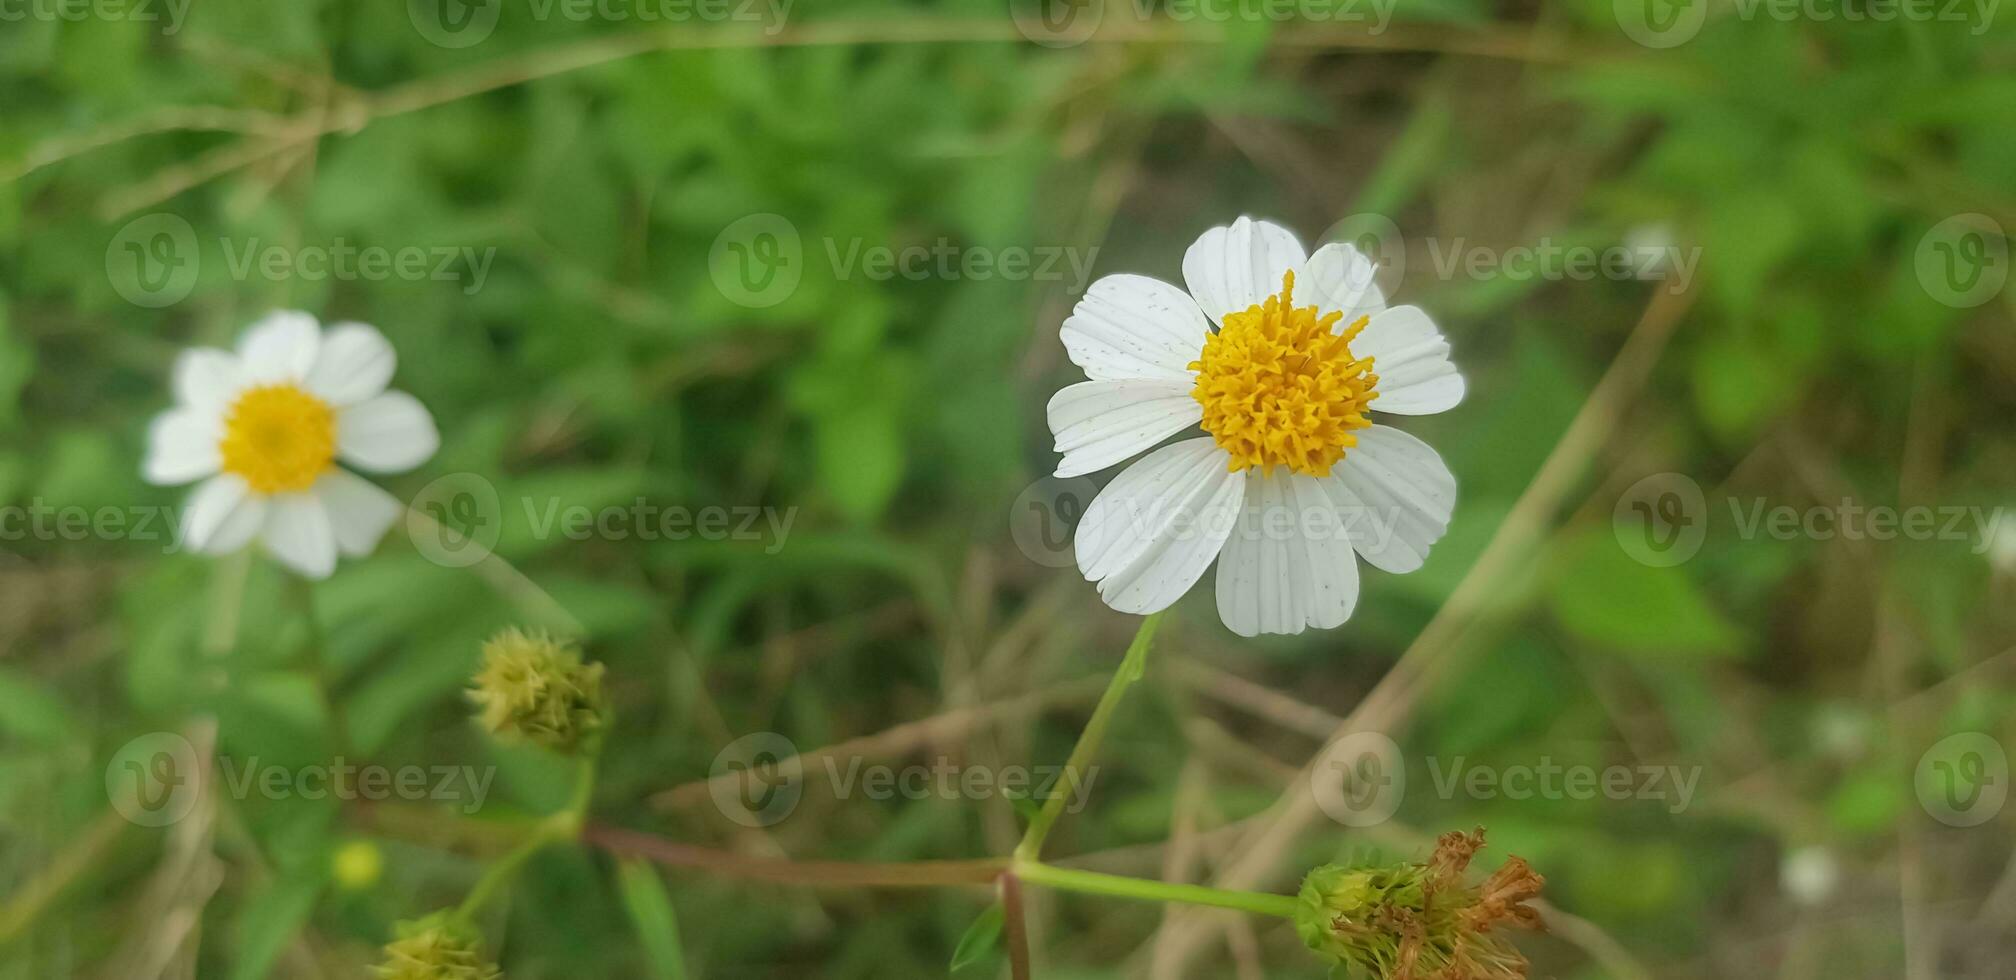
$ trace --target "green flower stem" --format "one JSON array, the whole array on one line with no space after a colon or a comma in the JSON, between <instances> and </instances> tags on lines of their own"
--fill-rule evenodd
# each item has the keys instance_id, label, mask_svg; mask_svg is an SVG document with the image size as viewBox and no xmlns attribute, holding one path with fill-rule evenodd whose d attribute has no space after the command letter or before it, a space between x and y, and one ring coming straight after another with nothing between
<instances>
[{"instance_id":1,"label":"green flower stem","mask_svg":"<svg viewBox=\"0 0 2016 980\"><path fill-rule=\"evenodd\" d=\"M1010 871L1022 881L1041 885L1058 890L1152 902L1173 902L1229 909L1282 918L1294 918L1299 902L1294 896L1220 889L1206 886L1157 881L1058 867L1031 860L1017 860Z\"/></svg>"},{"instance_id":2,"label":"green flower stem","mask_svg":"<svg viewBox=\"0 0 2016 980\"><path fill-rule=\"evenodd\" d=\"M549 844L578 840L586 823L587 812L595 780L599 743L597 739L597 744L586 747L579 759L574 791L566 808L540 821L516 847L488 868L453 913L455 919L465 924L473 924L473 916L536 853Z\"/></svg>"},{"instance_id":3,"label":"green flower stem","mask_svg":"<svg viewBox=\"0 0 2016 980\"><path fill-rule=\"evenodd\" d=\"M546 824L529 836L504 857L491 865L453 913L453 918L465 924L473 924L474 915L517 871L531 856L546 845L559 839L551 824Z\"/></svg>"},{"instance_id":4,"label":"green flower stem","mask_svg":"<svg viewBox=\"0 0 2016 980\"><path fill-rule=\"evenodd\" d=\"M325 635L315 608L311 580L290 574L292 589L306 628L308 665L322 693L336 750L339 755L351 744L347 711L337 689L337 675L327 657Z\"/></svg>"},{"instance_id":5,"label":"green flower stem","mask_svg":"<svg viewBox=\"0 0 2016 980\"><path fill-rule=\"evenodd\" d=\"M552 821L560 825L554 829L570 840L578 838L587 818L597 777L599 755L602 741L599 735L582 748L574 789L566 810L554 817Z\"/></svg>"},{"instance_id":6,"label":"green flower stem","mask_svg":"<svg viewBox=\"0 0 2016 980\"><path fill-rule=\"evenodd\" d=\"M1158 612L1145 616L1122 661L1067 760L1062 776L1037 815L1030 823L1014 854L1016 862L1034 862L1040 855L1043 842L1067 803L1077 792L1082 774L1096 754L1112 715L1128 688L1143 676L1147 654L1162 613Z\"/></svg>"}]
</instances>

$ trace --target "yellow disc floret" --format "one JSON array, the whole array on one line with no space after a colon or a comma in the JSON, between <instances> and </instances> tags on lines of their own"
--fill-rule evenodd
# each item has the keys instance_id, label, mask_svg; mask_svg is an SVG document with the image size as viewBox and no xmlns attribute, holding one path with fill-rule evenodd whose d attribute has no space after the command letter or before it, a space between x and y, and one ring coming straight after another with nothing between
<instances>
[{"instance_id":1,"label":"yellow disc floret","mask_svg":"<svg viewBox=\"0 0 2016 980\"><path fill-rule=\"evenodd\" d=\"M1285 274L1281 292L1246 310L1224 315L1220 329L1208 338L1198 359L1188 366L1199 373L1191 395L1202 405L1202 426L1229 455L1233 471L1258 466L1268 475L1277 464L1298 472L1323 478L1356 442L1354 431L1369 426L1368 405L1376 397L1372 358L1354 358L1349 344L1369 322L1364 316L1338 332L1342 312L1319 313L1316 306L1293 306L1294 273Z\"/></svg>"},{"instance_id":2,"label":"yellow disc floret","mask_svg":"<svg viewBox=\"0 0 2016 980\"><path fill-rule=\"evenodd\" d=\"M246 389L226 412L220 448L223 470L241 477L256 493L271 494L306 490L331 468L335 456L336 420L334 411L326 402L293 384L286 383Z\"/></svg>"}]
</instances>

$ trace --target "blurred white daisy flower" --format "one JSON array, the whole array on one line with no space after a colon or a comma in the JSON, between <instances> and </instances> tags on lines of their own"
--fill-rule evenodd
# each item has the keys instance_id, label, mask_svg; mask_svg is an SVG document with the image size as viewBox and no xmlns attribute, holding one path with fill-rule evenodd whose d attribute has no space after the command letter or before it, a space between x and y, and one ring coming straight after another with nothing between
<instances>
[{"instance_id":1,"label":"blurred white daisy flower","mask_svg":"<svg viewBox=\"0 0 2016 980\"><path fill-rule=\"evenodd\" d=\"M432 456L440 441L429 412L409 394L385 390L397 364L394 349L376 329L359 323L339 323L324 332L311 314L287 311L270 314L247 330L234 353L208 347L183 351L174 368L176 407L155 417L142 474L153 484L178 485L201 480L183 512L183 546L207 554L230 553L258 538L278 561L303 575L323 579L333 571L338 555L367 555L404 509L389 493L336 465L339 460L360 470L385 474L411 470Z\"/></svg>"},{"instance_id":2,"label":"blurred white daisy flower","mask_svg":"<svg viewBox=\"0 0 2016 980\"><path fill-rule=\"evenodd\" d=\"M1780 872L1781 886L1786 894L1799 904L1807 906L1821 905L1833 894L1839 883L1841 875L1838 862L1827 848L1816 846L1806 846L1791 851L1785 855L1781 862Z\"/></svg>"},{"instance_id":3,"label":"blurred white daisy flower","mask_svg":"<svg viewBox=\"0 0 2016 980\"><path fill-rule=\"evenodd\" d=\"M2001 521L2001 508L1996 508L1996 521L1991 527L1991 533L1983 538L1980 549L1986 553L1991 564L1995 569L2006 575L2016 575L2016 521Z\"/></svg>"},{"instance_id":4,"label":"blurred white daisy flower","mask_svg":"<svg viewBox=\"0 0 2016 980\"><path fill-rule=\"evenodd\" d=\"M1061 327L1065 347L1090 380L1063 388L1047 405L1063 478L1111 467L1196 424L1207 434L1164 446L1126 468L1099 493L1077 527L1074 543L1079 568L1111 608L1133 614L1155 613L1179 599L1218 558L1217 603L1224 624L1242 636L1337 627L1350 617L1359 589L1355 554L1389 573L1414 571L1446 529L1457 491L1454 478L1435 450L1410 435L1372 421L1372 411L1416 416L1444 411L1460 403L1466 385L1449 358L1450 346L1424 312L1412 306L1387 308L1369 260L1348 244L1328 244L1309 257L1291 231L1245 217L1204 233L1186 252L1182 268L1188 290L1139 275L1112 275L1095 282Z\"/></svg>"}]
</instances>

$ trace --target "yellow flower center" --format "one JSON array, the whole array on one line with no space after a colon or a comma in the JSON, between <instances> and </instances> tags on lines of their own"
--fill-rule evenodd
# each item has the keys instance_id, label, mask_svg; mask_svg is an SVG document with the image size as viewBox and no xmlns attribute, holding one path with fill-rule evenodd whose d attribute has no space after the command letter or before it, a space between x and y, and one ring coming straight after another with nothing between
<instances>
[{"instance_id":1,"label":"yellow flower center","mask_svg":"<svg viewBox=\"0 0 2016 980\"><path fill-rule=\"evenodd\" d=\"M336 415L327 403L297 386L284 383L245 390L227 412L220 447L223 470L241 477L256 493L269 494L306 490L331 467L335 455Z\"/></svg>"},{"instance_id":2,"label":"yellow flower center","mask_svg":"<svg viewBox=\"0 0 2016 980\"><path fill-rule=\"evenodd\" d=\"M1366 415L1378 378L1372 373L1373 359L1353 357L1349 345L1369 321L1363 316L1340 333L1334 330L1343 313L1319 314L1316 306L1293 306L1294 273L1286 273L1282 291L1249 309L1224 316L1219 330L1208 338L1198 359L1188 366L1199 373L1191 395L1203 406L1202 427L1230 454L1232 471L1257 466L1268 475L1277 464L1302 473L1323 478L1356 442L1354 431L1371 425Z\"/></svg>"}]
</instances>

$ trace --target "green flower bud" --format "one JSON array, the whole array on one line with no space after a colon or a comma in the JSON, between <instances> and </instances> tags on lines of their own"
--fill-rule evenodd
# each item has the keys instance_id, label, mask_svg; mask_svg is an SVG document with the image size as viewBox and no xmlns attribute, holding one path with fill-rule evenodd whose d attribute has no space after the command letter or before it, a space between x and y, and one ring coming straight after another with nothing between
<instances>
[{"instance_id":1,"label":"green flower bud","mask_svg":"<svg viewBox=\"0 0 2016 980\"><path fill-rule=\"evenodd\" d=\"M484 959L478 948L480 939L471 928L455 923L445 910L415 921L402 922L395 926L396 939L384 947L384 961L375 968L376 976L382 980L501 980L502 974L498 967Z\"/></svg>"},{"instance_id":2,"label":"green flower bud","mask_svg":"<svg viewBox=\"0 0 2016 980\"><path fill-rule=\"evenodd\" d=\"M1355 968L1376 980L1515 980L1526 977L1527 961L1493 928L1501 924L1534 929L1542 927L1537 912L1525 903L1538 895L1544 880L1517 856L1478 886L1466 886L1463 877L1472 856L1484 845L1482 829L1472 834L1444 834L1429 862L1367 868L1327 865L1313 870L1302 883L1295 925L1306 946L1330 963L1340 977Z\"/></svg>"},{"instance_id":3,"label":"green flower bud","mask_svg":"<svg viewBox=\"0 0 2016 980\"><path fill-rule=\"evenodd\" d=\"M575 752L585 740L601 732L605 707L601 684L604 667L598 663L584 663L578 650L541 633L529 634L515 628L502 631L483 645L483 666L475 676L469 698L479 708L481 725L503 739L528 741L562 753Z\"/></svg>"}]
</instances>

